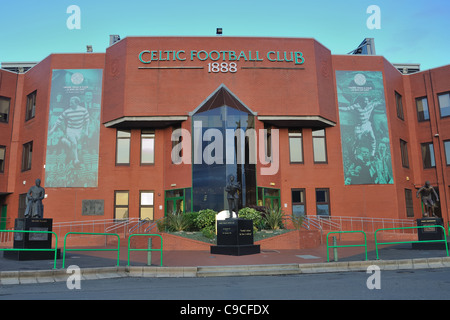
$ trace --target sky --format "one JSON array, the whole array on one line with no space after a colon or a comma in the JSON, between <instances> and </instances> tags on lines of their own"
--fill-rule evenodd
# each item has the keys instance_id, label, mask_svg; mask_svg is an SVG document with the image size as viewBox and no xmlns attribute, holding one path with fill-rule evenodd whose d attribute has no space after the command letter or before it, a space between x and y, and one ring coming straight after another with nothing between
<instances>
[{"instance_id":1,"label":"sky","mask_svg":"<svg viewBox=\"0 0 450 320\"><path fill-rule=\"evenodd\" d=\"M347 54L358 46L364 38L375 38L376 55L383 56L392 63L419 63L424 70L450 64L450 18L450 0L411 1L401 0L260 0L230 0L224 1L202 0L120 0L0 0L0 62L40 61L53 53L86 53L86 45L92 45L94 52L105 52L109 44L109 35L118 34L122 39L128 36L215 36L217 27L223 28L223 36L314 38L334 54ZM79 28L68 28L67 21L74 23L74 11L66 11L72 5L76 5L81 10L78 16ZM368 9L372 4L379 8L379 13Z\"/></svg>"}]
</instances>

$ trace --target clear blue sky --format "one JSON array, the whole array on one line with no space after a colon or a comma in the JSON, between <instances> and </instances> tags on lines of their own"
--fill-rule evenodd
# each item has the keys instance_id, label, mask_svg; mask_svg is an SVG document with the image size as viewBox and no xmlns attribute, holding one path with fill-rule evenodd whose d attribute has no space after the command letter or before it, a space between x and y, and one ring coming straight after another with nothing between
<instances>
[{"instance_id":1,"label":"clear blue sky","mask_svg":"<svg viewBox=\"0 0 450 320\"><path fill-rule=\"evenodd\" d=\"M0 0L0 62L40 61L52 53L86 52L86 44L93 45L94 52L104 52L109 44L109 34L118 34L122 37L131 36L215 36L216 27L222 27L226 36L254 36L314 38L331 50L332 54L345 54L351 51L366 37L375 38L376 53L386 57L391 63L420 63L423 70L450 64L450 0L407 0L273 0L231 0L223 1L201 0L149 0L145 1L135 0ZM66 23L71 14L66 13L68 7L73 4L81 9L81 29L68 30ZM371 15L365 11L371 5L378 5L381 13L381 29L369 29L365 23Z\"/></svg>"}]
</instances>

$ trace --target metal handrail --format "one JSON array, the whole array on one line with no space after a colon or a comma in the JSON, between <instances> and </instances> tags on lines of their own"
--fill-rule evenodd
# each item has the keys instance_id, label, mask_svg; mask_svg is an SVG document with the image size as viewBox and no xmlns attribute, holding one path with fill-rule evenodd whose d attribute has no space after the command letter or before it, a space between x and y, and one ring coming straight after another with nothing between
<instances>
[{"instance_id":1,"label":"metal handrail","mask_svg":"<svg viewBox=\"0 0 450 320\"><path fill-rule=\"evenodd\" d=\"M417 222L412 219L377 218L367 217L336 216L318 217L314 215L305 215L305 220L306 224L304 223L305 228L309 228L311 225L320 230L331 230L335 229L340 230L364 230L367 232L374 232L378 227L401 226L401 227L408 226L414 226Z\"/></svg>"},{"instance_id":2,"label":"metal handrail","mask_svg":"<svg viewBox=\"0 0 450 320\"><path fill-rule=\"evenodd\" d=\"M117 251L117 266L119 266L120 256L120 238L118 234L110 233L97 233L77 232L67 232L64 238L63 256L62 267L63 269L65 266L65 255L66 251ZM67 236L71 234L82 235L102 235L106 236L111 235L117 236L118 240L118 245L117 249L101 249L95 248L96 249L89 248L91 249L83 248L76 248L68 249L66 248L66 244Z\"/></svg>"},{"instance_id":3,"label":"metal handrail","mask_svg":"<svg viewBox=\"0 0 450 320\"><path fill-rule=\"evenodd\" d=\"M312 217L305 216L304 221L305 222L306 220L307 224L306 223L307 227L305 226L306 229L310 230L310 227L311 225L322 232L323 230L321 224L311 218ZM303 226L306 224L304 223L301 225Z\"/></svg>"},{"instance_id":4,"label":"metal handrail","mask_svg":"<svg viewBox=\"0 0 450 320\"><path fill-rule=\"evenodd\" d=\"M54 226L62 227L69 226L90 225L95 224L100 224L113 223L117 221L116 219L105 219L99 220L95 219L97 220L84 220L66 221L54 222L53 225Z\"/></svg>"},{"instance_id":5,"label":"metal handrail","mask_svg":"<svg viewBox=\"0 0 450 320\"><path fill-rule=\"evenodd\" d=\"M164 219L165 218L161 218L155 221L147 227L144 231L146 233L150 232L153 228L157 226L157 224L159 221Z\"/></svg>"},{"instance_id":6,"label":"metal handrail","mask_svg":"<svg viewBox=\"0 0 450 320\"><path fill-rule=\"evenodd\" d=\"M139 221L139 218L128 218L128 219L118 222L109 227L105 228L105 232L109 232L123 227L126 228L127 225L134 222Z\"/></svg>"},{"instance_id":7,"label":"metal handrail","mask_svg":"<svg viewBox=\"0 0 450 320\"><path fill-rule=\"evenodd\" d=\"M443 242L445 243L446 251L447 256L449 256L448 246L447 241L447 237L445 229L442 225L429 225L425 226L408 227L398 228L388 228L378 229L376 230L374 235L375 243L376 255L376 259L379 260L378 250L378 246L381 245L399 244L410 243L420 243L439 242ZM442 228L444 236L444 239L440 240L426 240L410 241L392 242L378 243L377 240L377 233L378 231L382 231L398 229L410 229L431 228L435 228L437 227Z\"/></svg>"},{"instance_id":8,"label":"metal handrail","mask_svg":"<svg viewBox=\"0 0 450 320\"><path fill-rule=\"evenodd\" d=\"M361 230L358 230L354 231L334 231L327 233L327 262L329 262L329 248L336 248L355 247L365 247L365 259L367 262L368 258L367 240L367 236L365 232ZM329 246L329 242L328 242L330 233L331 234L343 234L346 233L363 233L364 237L364 245L337 245Z\"/></svg>"},{"instance_id":9,"label":"metal handrail","mask_svg":"<svg viewBox=\"0 0 450 320\"><path fill-rule=\"evenodd\" d=\"M343 229L342 228L341 224L334 221L328 217L326 216L315 216L314 218L319 221L320 224L323 225L329 225L331 229L332 228L335 228L339 230Z\"/></svg>"},{"instance_id":10,"label":"metal handrail","mask_svg":"<svg viewBox=\"0 0 450 320\"><path fill-rule=\"evenodd\" d=\"M54 249L48 248L50 249L42 248L0 248L1 251L54 251L54 268L52 269L56 269L57 253L58 237L56 233L52 231L47 231L27 230L0 230L0 232L11 232L16 233L14 232L25 233L42 233L51 234L55 235L55 247Z\"/></svg>"},{"instance_id":11,"label":"metal handrail","mask_svg":"<svg viewBox=\"0 0 450 320\"><path fill-rule=\"evenodd\" d=\"M160 251L160 256L161 254L160 261L160 266L163 266L163 239L161 235L157 234L133 234L128 237L128 261L127 265L130 266L130 252L133 251ZM159 249L153 249L149 248L145 249L131 249L130 246L131 241L129 240L134 236L157 236L160 238L161 242L161 248Z\"/></svg>"},{"instance_id":12,"label":"metal handrail","mask_svg":"<svg viewBox=\"0 0 450 320\"><path fill-rule=\"evenodd\" d=\"M129 229L128 232L130 234L135 230L139 228L144 224L153 220L149 219L151 218L146 217L145 219L141 220L134 226Z\"/></svg>"}]
</instances>

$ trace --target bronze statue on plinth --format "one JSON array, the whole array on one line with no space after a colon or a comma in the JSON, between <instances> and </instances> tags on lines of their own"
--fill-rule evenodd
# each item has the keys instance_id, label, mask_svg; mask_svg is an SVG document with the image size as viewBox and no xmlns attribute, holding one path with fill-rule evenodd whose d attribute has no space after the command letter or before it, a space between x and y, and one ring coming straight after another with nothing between
<instances>
[{"instance_id":1,"label":"bronze statue on plinth","mask_svg":"<svg viewBox=\"0 0 450 320\"><path fill-rule=\"evenodd\" d=\"M425 207L425 209L424 216L427 217L431 215L431 216L436 217L434 213L434 208L436 205L432 198L433 193L435 197L437 202L439 201L439 198L434 188L431 186L429 181L426 181L424 186L423 186L417 191L416 195L418 198L420 194L421 195L421 199Z\"/></svg>"},{"instance_id":2,"label":"bronze statue on plinth","mask_svg":"<svg viewBox=\"0 0 450 320\"><path fill-rule=\"evenodd\" d=\"M24 216L26 218L36 218L43 219L43 206L42 201L45 196L45 189L39 185L41 184L41 179L36 179L35 185L30 188L27 194L26 199L27 204Z\"/></svg>"},{"instance_id":3,"label":"bronze statue on plinth","mask_svg":"<svg viewBox=\"0 0 450 320\"><path fill-rule=\"evenodd\" d=\"M229 214L229 218L232 218L233 214L234 211L236 215L236 217L238 217L238 213L239 207L238 209L239 201L239 193L241 188L239 183L235 181L235 177L231 174L228 179L229 180L227 185L226 186L225 190L227 193L228 206Z\"/></svg>"}]
</instances>

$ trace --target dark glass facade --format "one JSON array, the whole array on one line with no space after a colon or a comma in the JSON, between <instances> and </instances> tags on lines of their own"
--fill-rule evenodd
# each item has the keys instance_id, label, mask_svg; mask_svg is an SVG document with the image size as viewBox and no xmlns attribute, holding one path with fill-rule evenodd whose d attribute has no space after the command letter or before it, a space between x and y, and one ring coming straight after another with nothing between
<instances>
[{"instance_id":1,"label":"dark glass facade","mask_svg":"<svg viewBox=\"0 0 450 320\"><path fill-rule=\"evenodd\" d=\"M192 167L193 173L193 210L212 209L216 211L228 210L227 197L225 189L229 176L233 175L241 187L239 208L256 203L256 165L250 161L249 156L250 152L249 147L254 132L254 116L250 113L225 105L204 111L200 110L193 117L193 141L194 159Z\"/></svg>"}]
</instances>

